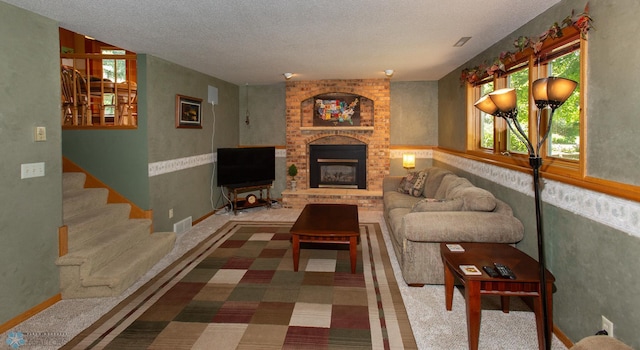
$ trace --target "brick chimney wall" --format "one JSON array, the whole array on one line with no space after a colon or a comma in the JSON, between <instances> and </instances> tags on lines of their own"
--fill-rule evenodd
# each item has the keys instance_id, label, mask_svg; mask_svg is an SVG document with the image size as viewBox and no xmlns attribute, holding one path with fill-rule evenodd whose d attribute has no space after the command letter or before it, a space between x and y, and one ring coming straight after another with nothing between
<instances>
[{"instance_id":1,"label":"brick chimney wall","mask_svg":"<svg viewBox=\"0 0 640 350\"><path fill-rule=\"evenodd\" d=\"M296 164L298 171L296 178L298 190L305 190L309 188L308 169L308 152L310 143L336 144L355 143L363 143L367 145L367 191L381 191L383 177L389 174L390 162L390 79L366 79L364 80L329 80L307 81L286 81L286 133L287 167L291 164ZM362 110L362 126L312 127L308 119L313 117L313 108L309 106L309 102L315 96L329 93L345 93L359 95L373 101L373 116L366 108ZM287 189L291 185L288 177L287 182ZM354 142L344 142L350 138Z\"/></svg>"}]
</instances>

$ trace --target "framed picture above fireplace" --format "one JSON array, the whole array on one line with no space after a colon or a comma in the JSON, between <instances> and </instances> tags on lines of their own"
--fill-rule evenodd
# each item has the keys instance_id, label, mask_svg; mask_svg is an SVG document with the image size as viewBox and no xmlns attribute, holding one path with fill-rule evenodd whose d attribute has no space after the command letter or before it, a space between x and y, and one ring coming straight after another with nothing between
<instances>
[{"instance_id":1,"label":"framed picture above fireplace","mask_svg":"<svg viewBox=\"0 0 640 350\"><path fill-rule=\"evenodd\" d=\"M332 93L314 96L314 109L313 126L360 126L360 109L362 97L354 94L338 93Z\"/></svg>"}]
</instances>

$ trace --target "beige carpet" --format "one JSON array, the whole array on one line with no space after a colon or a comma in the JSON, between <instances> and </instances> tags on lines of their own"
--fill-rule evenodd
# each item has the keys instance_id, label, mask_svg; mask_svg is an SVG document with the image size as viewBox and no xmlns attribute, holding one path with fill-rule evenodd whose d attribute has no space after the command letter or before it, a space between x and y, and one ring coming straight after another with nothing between
<instances>
[{"instance_id":1,"label":"beige carpet","mask_svg":"<svg viewBox=\"0 0 640 350\"><path fill-rule=\"evenodd\" d=\"M1 335L3 345L8 347L5 342L9 332L20 332L26 343L19 349L58 349L82 331L91 325L160 272L202 241L209 235L230 220L254 221L294 221L301 210L283 209L261 209L242 212L236 216L224 214L212 216L195 226L189 231L179 235L174 249L145 275L119 297L76 300L64 300ZM382 229L396 277L419 349L467 349L465 307L463 295L459 292L454 293L453 310L449 312L445 310L444 290L443 286L427 286L420 288L408 287L403 283L393 251L390 247L386 225L381 212L360 211L360 222L379 222ZM517 311L526 307L513 299L511 313L505 314L499 310L499 302L486 298L483 302L482 320L480 334L480 349L538 349L534 315L528 311ZM567 349L564 345L554 336L552 349Z\"/></svg>"}]
</instances>

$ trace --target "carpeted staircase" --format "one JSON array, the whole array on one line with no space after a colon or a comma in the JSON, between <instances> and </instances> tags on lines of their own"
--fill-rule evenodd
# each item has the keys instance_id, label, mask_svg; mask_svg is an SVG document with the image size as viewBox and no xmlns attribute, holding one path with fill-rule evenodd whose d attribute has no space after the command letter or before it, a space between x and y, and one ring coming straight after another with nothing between
<instances>
[{"instance_id":1,"label":"carpeted staircase","mask_svg":"<svg viewBox=\"0 0 640 350\"><path fill-rule=\"evenodd\" d=\"M151 219L129 219L131 205L124 203L107 203L109 190L105 188L84 188L86 174L79 172L64 172L63 177L63 221L68 229L68 253L58 258L56 262L60 269L60 285L63 299L117 296L145 273L173 248L176 236L174 232L156 232L151 234Z\"/></svg>"}]
</instances>

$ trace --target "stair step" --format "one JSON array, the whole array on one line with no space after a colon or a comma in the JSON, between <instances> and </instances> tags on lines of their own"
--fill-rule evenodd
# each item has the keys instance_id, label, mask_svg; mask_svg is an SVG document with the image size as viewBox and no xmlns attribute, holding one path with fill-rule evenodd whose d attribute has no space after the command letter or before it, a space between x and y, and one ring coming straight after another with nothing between
<instances>
[{"instance_id":1,"label":"stair step","mask_svg":"<svg viewBox=\"0 0 640 350\"><path fill-rule=\"evenodd\" d=\"M106 205L109 192L106 188L84 188L82 189L66 191L63 198L63 220L67 221L70 218L86 210L100 207Z\"/></svg>"},{"instance_id":2,"label":"stair step","mask_svg":"<svg viewBox=\"0 0 640 350\"><path fill-rule=\"evenodd\" d=\"M150 232L151 220L145 219L132 219L125 222L121 223L109 228L85 241L73 247L68 254L57 259L56 263L58 266L69 265L80 265L80 276L85 277L117 257L132 246L140 243L145 242L149 239Z\"/></svg>"},{"instance_id":3,"label":"stair step","mask_svg":"<svg viewBox=\"0 0 640 350\"><path fill-rule=\"evenodd\" d=\"M124 203L107 203L110 191L105 188L85 188L86 174L81 172L63 173L63 223L68 227L68 253L56 260L60 274L60 288L63 299L75 298L110 297L119 295L145 273L173 248L176 237L175 232L158 232L151 234L152 221L148 219L130 219L131 205Z\"/></svg>"},{"instance_id":4,"label":"stair step","mask_svg":"<svg viewBox=\"0 0 640 350\"><path fill-rule=\"evenodd\" d=\"M78 190L84 188L86 180L86 174L79 172L64 172L62 178L62 184L63 194L69 191L73 191Z\"/></svg>"},{"instance_id":5,"label":"stair step","mask_svg":"<svg viewBox=\"0 0 640 350\"><path fill-rule=\"evenodd\" d=\"M175 240L175 233L171 232L156 232L149 236L148 240L131 246L111 261L95 271L90 275L82 279L80 288L63 288L62 293L63 298L81 298L98 297L119 295L150 269L164 256L172 250Z\"/></svg>"},{"instance_id":6,"label":"stair step","mask_svg":"<svg viewBox=\"0 0 640 350\"><path fill-rule=\"evenodd\" d=\"M70 218L64 222L68 227L68 240L69 250L73 250L78 246L95 235L116 224L128 221L130 210L130 204L117 203L115 204L108 204L104 206L87 210Z\"/></svg>"}]
</instances>

